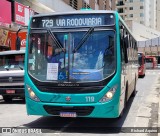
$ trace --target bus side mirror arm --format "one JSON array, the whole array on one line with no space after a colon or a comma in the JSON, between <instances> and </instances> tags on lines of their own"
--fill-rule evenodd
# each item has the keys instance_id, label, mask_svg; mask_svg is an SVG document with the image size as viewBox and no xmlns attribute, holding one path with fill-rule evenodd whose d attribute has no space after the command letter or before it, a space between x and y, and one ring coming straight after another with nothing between
<instances>
[{"instance_id":1,"label":"bus side mirror arm","mask_svg":"<svg viewBox=\"0 0 160 136\"><path fill-rule=\"evenodd\" d=\"M19 36L17 36L16 41L16 50L20 50L21 42L21 38L20 40Z\"/></svg>"},{"instance_id":2,"label":"bus side mirror arm","mask_svg":"<svg viewBox=\"0 0 160 136\"><path fill-rule=\"evenodd\" d=\"M18 35L19 32L24 29L25 29L29 28L27 26L25 27L20 27L16 33L16 41L15 46L16 44L16 50L20 50L21 44L21 40L19 36Z\"/></svg>"}]
</instances>

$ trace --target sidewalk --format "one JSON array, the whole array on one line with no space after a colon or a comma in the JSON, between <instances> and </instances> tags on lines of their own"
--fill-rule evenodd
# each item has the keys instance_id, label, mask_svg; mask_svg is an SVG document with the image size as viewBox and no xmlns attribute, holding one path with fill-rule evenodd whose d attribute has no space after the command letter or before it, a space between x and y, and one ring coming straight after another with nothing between
<instances>
[{"instance_id":1,"label":"sidewalk","mask_svg":"<svg viewBox=\"0 0 160 136\"><path fill-rule=\"evenodd\" d=\"M155 80L150 80L151 82L150 86L148 86L148 89L145 85L146 91L145 89L142 95L142 93L137 94L137 97L141 98L143 100L136 99L140 101L137 102L140 102L139 106L137 106L137 111L135 120L136 119L134 127L140 127L155 128L160 127L160 78L159 74L157 72L158 75L152 75L152 79L155 77L157 78ZM140 134L138 135L151 136L160 136L160 130L158 134L156 133Z\"/></svg>"}]
</instances>

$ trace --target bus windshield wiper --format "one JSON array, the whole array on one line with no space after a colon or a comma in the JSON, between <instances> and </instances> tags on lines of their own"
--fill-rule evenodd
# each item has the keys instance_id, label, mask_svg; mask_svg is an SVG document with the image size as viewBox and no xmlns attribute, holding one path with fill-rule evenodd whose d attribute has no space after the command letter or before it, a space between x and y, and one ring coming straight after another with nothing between
<instances>
[{"instance_id":1,"label":"bus windshield wiper","mask_svg":"<svg viewBox=\"0 0 160 136\"><path fill-rule=\"evenodd\" d=\"M52 32L50 28L47 28L47 32L48 32L55 43L58 48L60 48L64 53L65 51L65 50L61 44L57 39L53 33Z\"/></svg>"},{"instance_id":2,"label":"bus windshield wiper","mask_svg":"<svg viewBox=\"0 0 160 136\"><path fill-rule=\"evenodd\" d=\"M5 68L8 72L9 70L9 66L4 66L4 70Z\"/></svg>"},{"instance_id":3,"label":"bus windshield wiper","mask_svg":"<svg viewBox=\"0 0 160 136\"><path fill-rule=\"evenodd\" d=\"M22 66L18 65L21 70L23 70L25 68Z\"/></svg>"},{"instance_id":4,"label":"bus windshield wiper","mask_svg":"<svg viewBox=\"0 0 160 136\"><path fill-rule=\"evenodd\" d=\"M90 27L89 29L85 34L81 40L75 48L74 47L73 53L74 53L86 42L90 35L94 30L94 27Z\"/></svg>"}]
</instances>

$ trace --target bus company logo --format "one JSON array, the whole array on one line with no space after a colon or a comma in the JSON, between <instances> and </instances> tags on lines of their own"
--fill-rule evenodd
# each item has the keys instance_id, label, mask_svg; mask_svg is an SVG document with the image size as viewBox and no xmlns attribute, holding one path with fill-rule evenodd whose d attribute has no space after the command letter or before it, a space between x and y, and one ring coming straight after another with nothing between
<instances>
[{"instance_id":1,"label":"bus company logo","mask_svg":"<svg viewBox=\"0 0 160 136\"><path fill-rule=\"evenodd\" d=\"M71 99L71 97L67 96L66 98L66 102L67 100L69 102Z\"/></svg>"},{"instance_id":2,"label":"bus company logo","mask_svg":"<svg viewBox=\"0 0 160 136\"><path fill-rule=\"evenodd\" d=\"M26 44L26 39L23 39L21 42L21 46L23 46L23 48Z\"/></svg>"},{"instance_id":3,"label":"bus company logo","mask_svg":"<svg viewBox=\"0 0 160 136\"><path fill-rule=\"evenodd\" d=\"M8 80L9 82L13 82L13 78L11 77L9 77Z\"/></svg>"}]
</instances>

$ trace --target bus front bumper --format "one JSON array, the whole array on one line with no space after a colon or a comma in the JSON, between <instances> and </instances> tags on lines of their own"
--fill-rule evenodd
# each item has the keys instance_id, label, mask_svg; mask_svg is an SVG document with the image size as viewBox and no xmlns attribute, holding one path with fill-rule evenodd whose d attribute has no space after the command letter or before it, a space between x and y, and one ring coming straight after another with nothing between
<instances>
[{"instance_id":1,"label":"bus front bumper","mask_svg":"<svg viewBox=\"0 0 160 136\"><path fill-rule=\"evenodd\" d=\"M50 103L38 102L34 101L29 98L26 98L26 102L27 110L28 115L35 115L52 116L60 116L62 112L63 113L68 113L70 114L75 113L77 118L78 117L101 118L117 118L119 115L119 105L118 103L114 105L113 106L112 102L102 103L98 103L80 104L72 104L54 103Z\"/></svg>"}]
</instances>

